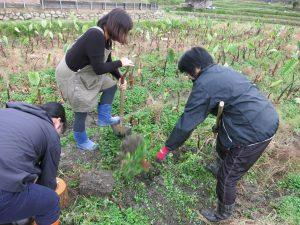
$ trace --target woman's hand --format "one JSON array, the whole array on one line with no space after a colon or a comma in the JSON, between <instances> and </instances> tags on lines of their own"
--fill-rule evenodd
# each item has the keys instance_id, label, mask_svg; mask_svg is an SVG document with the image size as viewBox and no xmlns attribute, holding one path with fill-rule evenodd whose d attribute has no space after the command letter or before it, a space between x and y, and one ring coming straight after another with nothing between
<instances>
[{"instance_id":1,"label":"woman's hand","mask_svg":"<svg viewBox=\"0 0 300 225\"><path fill-rule=\"evenodd\" d=\"M132 60L129 59L125 57L124 57L122 58L121 59L122 67L134 67L134 65L132 61Z\"/></svg>"},{"instance_id":2,"label":"woman's hand","mask_svg":"<svg viewBox=\"0 0 300 225\"><path fill-rule=\"evenodd\" d=\"M124 78L124 82L125 83L121 84L121 79L120 77L118 84L119 89L122 91L126 91L127 87L127 82Z\"/></svg>"}]
</instances>

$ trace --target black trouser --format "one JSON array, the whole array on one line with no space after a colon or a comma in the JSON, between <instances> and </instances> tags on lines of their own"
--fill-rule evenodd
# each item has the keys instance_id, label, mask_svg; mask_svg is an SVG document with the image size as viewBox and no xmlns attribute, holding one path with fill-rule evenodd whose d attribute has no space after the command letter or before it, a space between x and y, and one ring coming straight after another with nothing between
<instances>
[{"instance_id":1,"label":"black trouser","mask_svg":"<svg viewBox=\"0 0 300 225\"><path fill-rule=\"evenodd\" d=\"M235 203L236 195L236 189L237 183L241 178L254 164L259 158L267 147L271 140L256 144L245 146L233 148L229 150L223 147L219 140L218 140L216 149L219 156L222 160L221 166L218 172L217 181L217 185L216 190L219 201L226 205L231 205Z\"/></svg>"}]
</instances>

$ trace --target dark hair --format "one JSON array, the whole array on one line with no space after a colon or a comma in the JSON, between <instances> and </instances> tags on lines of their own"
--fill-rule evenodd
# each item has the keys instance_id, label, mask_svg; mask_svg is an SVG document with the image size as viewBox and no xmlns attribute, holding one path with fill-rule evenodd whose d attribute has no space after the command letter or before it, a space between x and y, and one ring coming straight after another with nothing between
<instances>
[{"instance_id":1,"label":"dark hair","mask_svg":"<svg viewBox=\"0 0 300 225\"><path fill-rule=\"evenodd\" d=\"M127 36L129 32L133 27L133 23L131 18L123 9L117 8L111 11L106 15L99 20L97 24L97 26L101 27L103 30L105 26L106 28L110 37L113 41L117 41L123 44L127 43Z\"/></svg>"},{"instance_id":2,"label":"dark hair","mask_svg":"<svg viewBox=\"0 0 300 225\"><path fill-rule=\"evenodd\" d=\"M207 50L201 47L194 47L186 52L185 52L183 56L180 59L178 65L178 69L182 72L188 73L189 75L194 76L194 77L199 75L200 74L195 74L195 70L198 68L202 70L211 65L215 63L212 57L207 51Z\"/></svg>"},{"instance_id":3,"label":"dark hair","mask_svg":"<svg viewBox=\"0 0 300 225\"><path fill-rule=\"evenodd\" d=\"M61 118L61 122L63 123L63 133L66 130L67 124L65 112L64 106L63 108L62 104L54 102L48 102L50 103L46 103L40 106L43 110L47 112L48 115L52 118Z\"/></svg>"}]
</instances>

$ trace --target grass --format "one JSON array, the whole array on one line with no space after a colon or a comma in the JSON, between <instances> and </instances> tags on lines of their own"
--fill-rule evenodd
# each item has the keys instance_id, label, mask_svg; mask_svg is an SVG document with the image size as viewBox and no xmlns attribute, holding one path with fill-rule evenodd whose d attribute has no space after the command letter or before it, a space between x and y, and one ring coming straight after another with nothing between
<instances>
[{"instance_id":1,"label":"grass","mask_svg":"<svg viewBox=\"0 0 300 225\"><path fill-rule=\"evenodd\" d=\"M214 0L213 5L217 9L203 9L197 10L185 9L177 8L178 12L183 10L188 11L192 11L201 15L217 19L227 20L230 19L237 19L241 21L253 21L258 20L265 23L285 24L289 24L293 25L300 26L299 20L300 16L299 11L293 11L291 5L284 5L281 3L275 3L269 4L265 2L261 1L248 1L226 0Z\"/></svg>"},{"instance_id":2,"label":"grass","mask_svg":"<svg viewBox=\"0 0 300 225\"><path fill-rule=\"evenodd\" d=\"M284 196L276 205L275 207L277 211L279 217L286 222L290 224L300 224L300 197L298 196Z\"/></svg>"}]
</instances>

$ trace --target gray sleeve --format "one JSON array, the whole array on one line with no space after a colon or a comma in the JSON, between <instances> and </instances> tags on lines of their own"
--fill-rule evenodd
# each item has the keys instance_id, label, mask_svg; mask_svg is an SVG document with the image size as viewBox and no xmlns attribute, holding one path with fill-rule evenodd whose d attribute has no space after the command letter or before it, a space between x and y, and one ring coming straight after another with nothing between
<instances>
[{"instance_id":1,"label":"gray sleeve","mask_svg":"<svg viewBox=\"0 0 300 225\"><path fill-rule=\"evenodd\" d=\"M211 100L207 92L202 88L194 86L192 91L186 104L184 112L179 119L171 134L166 142L166 146L171 150L174 150L181 146L189 137L193 131L197 126L199 124L204 121L210 111L210 102Z\"/></svg>"}]
</instances>

